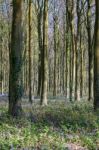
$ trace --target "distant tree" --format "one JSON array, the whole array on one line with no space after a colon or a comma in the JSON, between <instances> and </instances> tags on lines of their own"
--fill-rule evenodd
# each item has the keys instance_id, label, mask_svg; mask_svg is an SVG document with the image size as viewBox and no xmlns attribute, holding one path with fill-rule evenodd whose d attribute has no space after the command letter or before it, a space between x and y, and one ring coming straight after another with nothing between
<instances>
[{"instance_id":1,"label":"distant tree","mask_svg":"<svg viewBox=\"0 0 99 150\"><path fill-rule=\"evenodd\" d=\"M0 56L0 63L1 61L0 66L0 94L3 94L3 58L2 60L3 56L3 50L2 45L1 43ZM2 44L3 41L1 37L0 41Z\"/></svg>"},{"instance_id":2,"label":"distant tree","mask_svg":"<svg viewBox=\"0 0 99 150\"><path fill-rule=\"evenodd\" d=\"M58 17L55 11L56 7L55 9L55 0L54 1L54 11L53 18L53 22L54 26L53 24L54 28L53 26L54 34L54 78L53 91L53 96L56 96L57 94L57 68L58 62L57 64L58 58L57 60L58 56L58 47L59 49L58 44Z\"/></svg>"}]
</instances>

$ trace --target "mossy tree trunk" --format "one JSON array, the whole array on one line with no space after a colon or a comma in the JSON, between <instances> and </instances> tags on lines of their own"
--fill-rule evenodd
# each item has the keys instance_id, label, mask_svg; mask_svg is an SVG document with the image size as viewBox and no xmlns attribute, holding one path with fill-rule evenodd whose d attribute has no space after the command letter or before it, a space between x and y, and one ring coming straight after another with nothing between
<instances>
[{"instance_id":1,"label":"mossy tree trunk","mask_svg":"<svg viewBox=\"0 0 99 150\"><path fill-rule=\"evenodd\" d=\"M21 115L22 109L21 104L22 92L23 94L22 85L22 0L13 0L13 16L12 25L11 42L11 50L9 56L10 54L10 66L9 83L9 111L10 115L14 116L18 116Z\"/></svg>"}]
</instances>

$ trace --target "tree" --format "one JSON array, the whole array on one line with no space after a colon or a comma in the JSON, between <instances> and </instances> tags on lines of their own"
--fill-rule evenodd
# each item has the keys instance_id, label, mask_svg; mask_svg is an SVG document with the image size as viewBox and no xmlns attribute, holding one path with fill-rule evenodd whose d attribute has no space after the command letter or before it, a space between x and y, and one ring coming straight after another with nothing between
<instances>
[{"instance_id":1,"label":"tree","mask_svg":"<svg viewBox=\"0 0 99 150\"><path fill-rule=\"evenodd\" d=\"M89 63L88 61L89 65L89 71L88 69L89 76L89 86L88 89L89 87L88 96L88 100L90 101L92 98L92 45L91 32L91 20L90 22L91 18L90 15L91 17L91 11L90 0L87 0L87 6L88 4L87 8L88 6L87 11L87 26L88 40L88 51Z\"/></svg>"},{"instance_id":2,"label":"tree","mask_svg":"<svg viewBox=\"0 0 99 150\"><path fill-rule=\"evenodd\" d=\"M70 101L72 101L73 87L73 69L74 65L73 67L74 54L73 39L73 15L74 5L74 1L72 0L69 1L67 0L67 5L68 5L67 9L68 17L69 33L70 34L69 37L69 56L70 60L68 61L70 61L69 66L69 77L70 75L69 80L69 95Z\"/></svg>"},{"instance_id":3,"label":"tree","mask_svg":"<svg viewBox=\"0 0 99 150\"><path fill-rule=\"evenodd\" d=\"M48 75L48 0L45 0L44 3L44 7L43 22L43 46L42 53L41 64L42 74L41 77L42 75L42 80L41 95L41 105L47 105L47 89Z\"/></svg>"},{"instance_id":4,"label":"tree","mask_svg":"<svg viewBox=\"0 0 99 150\"><path fill-rule=\"evenodd\" d=\"M40 96L41 90L41 78L42 80L41 75L41 54L43 46L43 41L42 37L43 39L42 30L42 25L43 11L43 0L42 1L38 0L37 1L37 9L38 7L37 12L37 23L38 37L39 52L38 68L38 86L37 95Z\"/></svg>"},{"instance_id":5,"label":"tree","mask_svg":"<svg viewBox=\"0 0 99 150\"><path fill-rule=\"evenodd\" d=\"M31 81L32 79L31 80L32 75L32 71L31 64L32 66L31 53L32 55L31 50L31 7L32 9L31 4L31 0L29 0L29 15L28 13L29 21L28 25L29 27L29 102L32 103L32 88Z\"/></svg>"},{"instance_id":6,"label":"tree","mask_svg":"<svg viewBox=\"0 0 99 150\"><path fill-rule=\"evenodd\" d=\"M96 4L96 12L95 27L95 40L94 55L94 108L96 111L99 107L99 0L95 0Z\"/></svg>"},{"instance_id":7,"label":"tree","mask_svg":"<svg viewBox=\"0 0 99 150\"><path fill-rule=\"evenodd\" d=\"M2 44L1 44L0 57L1 62L0 69L0 86L1 84L0 88L1 86L0 90L0 94L3 94L3 58L2 60L3 56ZM0 39L1 43L3 42L2 39L3 38Z\"/></svg>"},{"instance_id":8,"label":"tree","mask_svg":"<svg viewBox=\"0 0 99 150\"><path fill-rule=\"evenodd\" d=\"M22 110L21 104L22 92L22 83L21 85L22 81L22 0L13 0L13 13L12 24L11 41L11 50L9 56L10 54L10 66L9 83L9 113L13 116L19 116L21 114Z\"/></svg>"},{"instance_id":9,"label":"tree","mask_svg":"<svg viewBox=\"0 0 99 150\"><path fill-rule=\"evenodd\" d=\"M80 19L80 15L79 10L80 12L79 7L79 0L77 0L76 8L77 18L77 32L75 38L75 84L74 95L74 99L77 100L78 98L78 47L79 41L79 37L80 25L79 27Z\"/></svg>"},{"instance_id":10,"label":"tree","mask_svg":"<svg viewBox=\"0 0 99 150\"><path fill-rule=\"evenodd\" d=\"M54 26L53 24L54 28L53 26L54 34L54 79L53 83L54 81L53 88L54 86L53 91L53 96L56 96L57 94L57 59L58 55L57 57L58 53L58 18L55 11L55 0L54 1L54 9L53 18L53 22Z\"/></svg>"}]
</instances>

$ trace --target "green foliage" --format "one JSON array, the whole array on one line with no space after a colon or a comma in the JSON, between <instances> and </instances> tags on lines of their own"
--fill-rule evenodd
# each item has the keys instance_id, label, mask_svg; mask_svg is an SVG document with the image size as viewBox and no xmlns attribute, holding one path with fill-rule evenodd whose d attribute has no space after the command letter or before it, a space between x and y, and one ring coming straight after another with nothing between
<instances>
[{"instance_id":1,"label":"green foliage","mask_svg":"<svg viewBox=\"0 0 99 150\"><path fill-rule=\"evenodd\" d=\"M94 150L98 148L99 148L99 118L98 114L93 112L92 105L83 103L76 104L76 103L72 104L68 104L68 106L63 103L58 103L54 102L52 106L50 104L46 107L34 106L32 111L30 114L30 109L25 107L24 111L26 112L26 116L20 118L14 119L6 114L7 107L4 106L0 107L0 149L4 150L11 149L9 148L13 147L16 149L29 148L33 149L34 148L39 148L42 150L46 150L57 149L62 150L66 149L66 143L73 143L83 146L81 147L86 147L90 150Z\"/></svg>"}]
</instances>

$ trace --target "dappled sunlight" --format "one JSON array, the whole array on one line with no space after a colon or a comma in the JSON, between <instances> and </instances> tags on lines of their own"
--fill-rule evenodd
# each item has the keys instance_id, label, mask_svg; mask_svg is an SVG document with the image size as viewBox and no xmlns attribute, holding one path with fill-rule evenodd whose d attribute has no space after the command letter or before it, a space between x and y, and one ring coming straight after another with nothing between
<instances>
[{"instance_id":1,"label":"dappled sunlight","mask_svg":"<svg viewBox=\"0 0 99 150\"><path fill-rule=\"evenodd\" d=\"M72 104L68 104L68 106L64 105L64 103L60 103L56 102L58 103L52 103L54 104L52 107L50 103L50 105L46 107L41 107L38 105L33 109L29 108L27 110L25 106L24 112L24 116L15 119L7 115L7 109L5 109L5 107L0 108L0 134L3 136L0 136L0 143L1 147L5 150L13 145L13 147L26 148L35 148L44 147L48 149L58 148L62 149L67 147L68 143L73 143L79 146L87 148L90 150L95 150L97 149L95 148L99 146L99 118L98 113L93 113L93 111L92 104L79 102L79 104L76 103ZM72 144L71 144L68 146L72 146Z\"/></svg>"}]
</instances>

